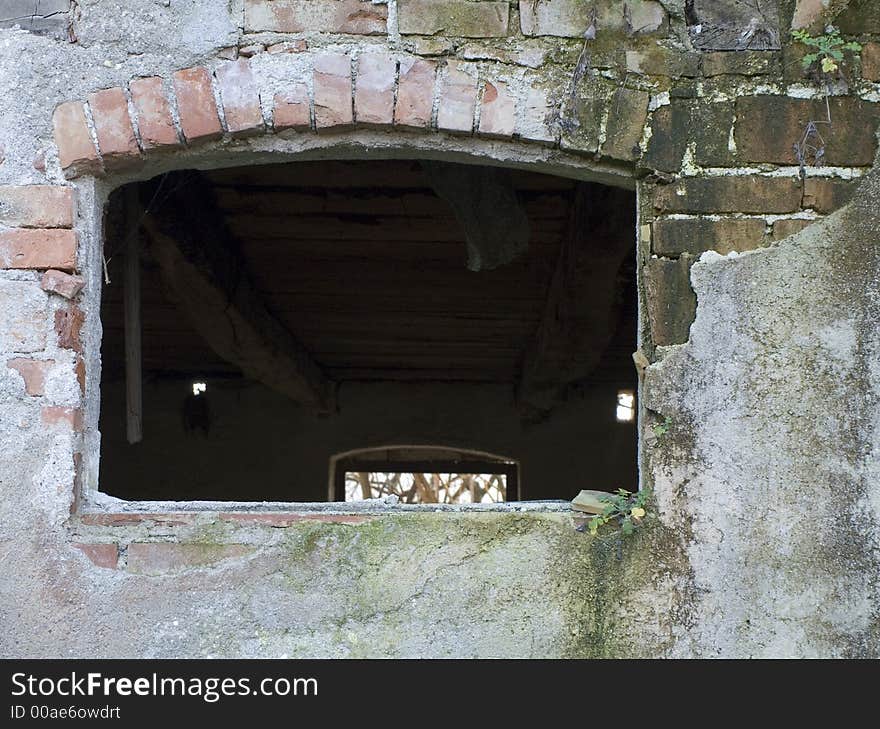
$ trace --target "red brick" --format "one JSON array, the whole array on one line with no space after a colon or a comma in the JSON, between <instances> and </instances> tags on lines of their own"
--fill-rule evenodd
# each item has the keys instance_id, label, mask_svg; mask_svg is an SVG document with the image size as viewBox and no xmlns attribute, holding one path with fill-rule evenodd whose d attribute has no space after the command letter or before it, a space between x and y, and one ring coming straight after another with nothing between
<instances>
[{"instance_id":1,"label":"red brick","mask_svg":"<svg viewBox=\"0 0 880 729\"><path fill-rule=\"evenodd\" d=\"M74 479L70 503L69 513L72 518L78 513L81 503L81 496L83 492L83 477L82 456L82 452L73 452Z\"/></svg>"},{"instance_id":2,"label":"red brick","mask_svg":"<svg viewBox=\"0 0 880 729\"><path fill-rule=\"evenodd\" d=\"M200 543L181 544L175 543L136 543L129 544L127 552L129 570L136 573L147 574L211 566L223 560L245 556L253 552L254 548L246 545L236 544L223 545Z\"/></svg>"},{"instance_id":3,"label":"red brick","mask_svg":"<svg viewBox=\"0 0 880 729\"><path fill-rule=\"evenodd\" d=\"M218 138L222 135L222 128L213 93L210 73L205 67L195 67L175 72L173 76L173 84L177 100L179 117L185 140L190 143Z\"/></svg>"},{"instance_id":4,"label":"red brick","mask_svg":"<svg viewBox=\"0 0 880 729\"><path fill-rule=\"evenodd\" d=\"M736 251L740 252L755 249L762 246L766 224L762 218L727 218L716 220L697 218L689 219L658 219L652 225L652 252L661 256L676 256L686 252L696 257L708 250L713 250L723 255Z\"/></svg>"},{"instance_id":5,"label":"red brick","mask_svg":"<svg viewBox=\"0 0 880 729\"><path fill-rule=\"evenodd\" d=\"M148 523L165 526L177 526L193 524L195 520L195 515L188 513L144 513L134 512L132 513L85 513L80 515L80 522L85 525L92 526L127 526Z\"/></svg>"},{"instance_id":6,"label":"red brick","mask_svg":"<svg viewBox=\"0 0 880 729\"><path fill-rule=\"evenodd\" d=\"M447 67L446 75L441 89L437 122L438 129L442 130L462 132L471 132L473 128L473 119L477 94L477 77L466 71L464 65L455 61L450 61Z\"/></svg>"},{"instance_id":7,"label":"red brick","mask_svg":"<svg viewBox=\"0 0 880 729\"><path fill-rule=\"evenodd\" d=\"M14 229L0 232L0 268L23 269L46 269L50 268L74 270L76 262L76 235L73 230L61 229Z\"/></svg>"},{"instance_id":8,"label":"red brick","mask_svg":"<svg viewBox=\"0 0 880 729\"><path fill-rule=\"evenodd\" d=\"M166 97L162 77L147 77L132 80L129 85L133 103L136 112L138 132L144 150L165 146L178 146L180 142L173 120L170 103Z\"/></svg>"},{"instance_id":9,"label":"red brick","mask_svg":"<svg viewBox=\"0 0 880 729\"><path fill-rule=\"evenodd\" d=\"M18 371L24 380L26 393L31 396L40 396L44 394L45 379L47 371L54 365L54 360L37 360L22 358L15 358L7 361L7 367Z\"/></svg>"},{"instance_id":10,"label":"red brick","mask_svg":"<svg viewBox=\"0 0 880 729\"><path fill-rule=\"evenodd\" d=\"M290 90L276 94L273 100L273 127L277 131L291 128L297 130L307 130L311 127L310 114L310 105L307 86L301 83L293 85Z\"/></svg>"},{"instance_id":11,"label":"red brick","mask_svg":"<svg viewBox=\"0 0 880 729\"><path fill-rule=\"evenodd\" d=\"M105 166L109 167L131 161L139 156L139 150L128 111L127 102L122 88L110 88L89 95L89 104L98 139L98 144Z\"/></svg>"},{"instance_id":12,"label":"red brick","mask_svg":"<svg viewBox=\"0 0 880 729\"><path fill-rule=\"evenodd\" d=\"M59 162L67 177L72 177L88 173L100 173L102 168L98 153L89 131L83 103L78 101L69 101L56 106L53 115L53 127L55 143L58 149Z\"/></svg>"},{"instance_id":13,"label":"red brick","mask_svg":"<svg viewBox=\"0 0 880 729\"><path fill-rule=\"evenodd\" d=\"M515 99L510 92L506 83L496 81L495 83L487 82L484 87L481 103L481 108L479 128L480 133L489 136L502 136L507 137L512 135L515 129L516 115Z\"/></svg>"},{"instance_id":14,"label":"red brick","mask_svg":"<svg viewBox=\"0 0 880 729\"><path fill-rule=\"evenodd\" d=\"M308 44L306 40L300 39L292 41L285 41L269 45L266 50L269 54L290 53L300 53L308 50Z\"/></svg>"},{"instance_id":15,"label":"red brick","mask_svg":"<svg viewBox=\"0 0 880 729\"><path fill-rule=\"evenodd\" d=\"M44 425L52 426L61 423L66 423L76 432L82 432L83 428L83 417L82 410L78 408L74 408L58 406L44 406L41 411L41 419Z\"/></svg>"},{"instance_id":16,"label":"red brick","mask_svg":"<svg viewBox=\"0 0 880 729\"><path fill-rule=\"evenodd\" d=\"M249 58L261 53L265 50L265 44L252 44L240 47L238 50L239 55L244 57Z\"/></svg>"},{"instance_id":17,"label":"red brick","mask_svg":"<svg viewBox=\"0 0 880 729\"><path fill-rule=\"evenodd\" d=\"M387 5L373 3L369 0L245 0L245 30L249 32L260 31L295 32L311 31L367 35L387 33Z\"/></svg>"},{"instance_id":18,"label":"red brick","mask_svg":"<svg viewBox=\"0 0 880 729\"><path fill-rule=\"evenodd\" d=\"M78 306L70 305L55 311L55 330L58 337L58 346L76 351L82 353L81 331L85 316L83 311Z\"/></svg>"},{"instance_id":19,"label":"red brick","mask_svg":"<svg viewBox=\"0 0 880 729\"><path fill-rule=\"evenodd\" d=\"M285 528L302 521L317 521L327 523L360 524L372 520L369 516L346 514L302 514L275 512L277 513L256 512L237 513L232 512L218 514L221 520L226 521L258 524L278 528Z\"/></svg>"},{"instance_id":20,"label":"red brick","mask_svg":"<svg viewBox=\"0 0 880 729\"><path fill-rule=\"evenodd\" d=\"M359 56L355 98L355 107L357 123L371 125L392 125L394 112L394 90L396 78L396 60L389 55L377 53L366 53Z\"/></svg>"},{"instance_id":21,"label":"red brick","mask_svg":"<svg viewBox=\"0 0 880 729\"><path fill-rule=\"evenodd\" d=\"M33 185L29 186L0 186L0 222L10 226L44 228L72 228L74 215L73 200L73 188L68 187L44 185Z\"/></svg>"},{"instance_id":22,"label":"red brick","mask_svg":"<svg viewBox=\"0 0 880 729\"><path fill-rule=\"evenodd\" d=\"M84 285L84 280L81 276L68 274L58 270L50 269L45 272L41 279L41 288L45 291L57 294L68 299L73 299L82 289Z\"/></svg>"},{"instance_id":23,"label":"red brick","mask_svg":"<svg viewBox=\"0 0 880 729\"><path fill-rule=\"evenodd\" d=\"M353 123L352 102L351 65L349 56L342 54L324 54L315 58L314 81L315 123L317 129L349 126Z\"/></svg>"},{"instance_id":24,"label":"red brick","mask_svg":"<svg viewBox=\"0 0 880 729\"><path fill-rule=\"evenodd\" d=\"M85 394L86 386L86 376L85 363L84 359L81 355L77 355L75 359L75 367L74 365L75 372L82 396Z\"/></svg>"},{"instance_id":25,"label":"red brick","mask_svg":"<svg viewBox=\"0 0 880 729\"><path fill-rule=\"evenodd\" d=\"M233 134L242 134L261 131L264 127L258 90L249 63L245 58L225 64L217 69L216 73L228 131Z\"/></svg>"},{"instance_id":26,"label":"red brick","mask_svg":"<svg viewBox=\"0 0 880 729\"><path fill-rule=\"evenodd\" d=\"M432 116L434 89L437 67L436 62L414 58L408 58L400 61L397 101L394 114L394 123L398 125L416 128L425 128L430 127Z\"/></svg>"},{"instance_id":27,"label":"red brick","mask_svg":"<svg viewBox=\"0 0 880 729\"><path fill-rule=\"evenodd\" d=\"M108 569L116 569L118 564L118 548L116 544L96 543L98 544L73 543L73 547L80 550L95 566Z\"/></svg>"},{"instance_id":28,"label":"red brick","mask_svg":"<svg viewBox=\"0 0 880 729\"><path fill-rule=\"evenodd\" d=\"M875 82L880 82L880 43L872 43L864 43L861 53L862 78Z\"/></svg>"}]
</instances>

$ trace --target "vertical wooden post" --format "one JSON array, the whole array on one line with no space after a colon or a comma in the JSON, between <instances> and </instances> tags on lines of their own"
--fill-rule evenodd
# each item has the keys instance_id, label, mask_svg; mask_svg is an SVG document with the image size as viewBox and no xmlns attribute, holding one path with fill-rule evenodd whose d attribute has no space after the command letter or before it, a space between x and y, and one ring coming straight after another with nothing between
<instances>
[{"instance_id":1,"label":"vertical wooden post","mask_svg":"<svg viewBox=\"0 0 880 729\"><path fill-rule=\"evenodd\" d=\"M130 184L125 192L125 225L128 232L128 238L124 256L123 294L124 300L126 395L126 425L127 439L130 444L140 442L143 437L143 429L141 323L140 229L140 208L136 184Z\"/></svg>"}]
</instances>

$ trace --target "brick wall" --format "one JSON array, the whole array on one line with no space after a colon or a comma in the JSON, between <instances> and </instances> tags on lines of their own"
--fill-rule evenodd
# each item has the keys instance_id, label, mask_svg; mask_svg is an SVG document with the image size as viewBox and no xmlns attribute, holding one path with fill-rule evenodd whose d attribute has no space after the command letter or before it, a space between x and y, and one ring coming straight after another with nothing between
<instances>
[{"instance_id":1,"label":"brick wall","mask_svg":"<svg viewBox=\"0 0 880 729\"><path fill-rule=\"evenodd\" d=\"M840 76L826 86L801 69L803 50L789 38L791 26L820 30L828 19L823 2L774 3L750 37L742 2L728 15L696 2L694 18L669 15L661 2L427 0L244 0L243 4L206 3L201 28L174 6L116 15L110 27L93 6L78 9L65 40L27 39L28 29L0 30L40 81L8 82L24 69L6 70L4 89L18 88L22 98L0 111L0 356L9 415L0 425L0 438L27 444L19 432L52 439L51 463L39 466L57 504L74 507L80 480L90 489L87 442L96 442L96 411L84 394L96 395L101 204L112 187L177 167L223 160L239 163L318 148L398 149L466 154L637 187L640 282L644 306L643 349L652 362L656 346L686 343L698 304L689 279L692 263L709 250L729 256L772 246L844 206L872 165L880 110L880 19L872 3L852 3L836 20L847 37L863 43L862 53L848 53ZM161 529L121 538L84 514L72 545L97 567L149 574L241 559L234 535L214 550L190 549L205 535L179 531L169 515L158 517ZM801 160L794 148L806 140L813 149Z\"/></svg>"}]
</instances>

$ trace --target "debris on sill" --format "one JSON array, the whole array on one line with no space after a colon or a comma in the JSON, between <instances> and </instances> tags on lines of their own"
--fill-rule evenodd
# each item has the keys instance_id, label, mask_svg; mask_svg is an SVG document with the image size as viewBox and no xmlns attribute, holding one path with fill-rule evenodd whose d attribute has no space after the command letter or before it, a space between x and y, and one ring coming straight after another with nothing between
<instances>
[{"instance_id":1,"label":"debris on sill","mask_svg":"<svg viewBox=\"0 0 880 729\"><path fill-rule=\"evenodd\" d=\"M608 505L608 501L611 494L603 491L587 490L581 490L579 494L571 501L571 506L575 510L591 514L602 514Z\"/></svg>"}]
</instances>

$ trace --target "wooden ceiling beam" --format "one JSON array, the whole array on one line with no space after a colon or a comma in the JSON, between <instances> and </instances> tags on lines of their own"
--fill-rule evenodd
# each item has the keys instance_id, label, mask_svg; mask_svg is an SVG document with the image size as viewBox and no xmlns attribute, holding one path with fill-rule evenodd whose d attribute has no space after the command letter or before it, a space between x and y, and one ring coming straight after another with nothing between
<instances>
[{"instance_id":1,"label":"wooden ceiling beam","mask_svg":"<svg viewBox=\"0 0 880 729\"><path fill-rule=\"evenodd\" d=\"M517 401L525 416L538 419L548 414L563 397L568 385L589 376L595 369L617 330L624 308L622 297L621 267L628 254L634 254L635 209L632 194L615 188L590 186L580 182L575 191L568 226L549 288L542 318L533 337L525 350L517 386Z\"/></svg>"},{"instance_id":2,"label":"wooden ceiling beam","mask_svg":"<svg viewBox=\"0 0 880 729\"><path fill-rule=\"evenodd\" d=\"M197 332L220 357L240 368L244 374L287 396L304 407L320 413L335 411L335 386L309 352L268 309L250 279L236 241L227 229L222 211L217 207L209 186L199 173L168 173L157 186L144 189L149 210L142 221L150 240L150 254L158 265L163 282L169 294L186 314Z\"/></svg>"}]
</instances>

